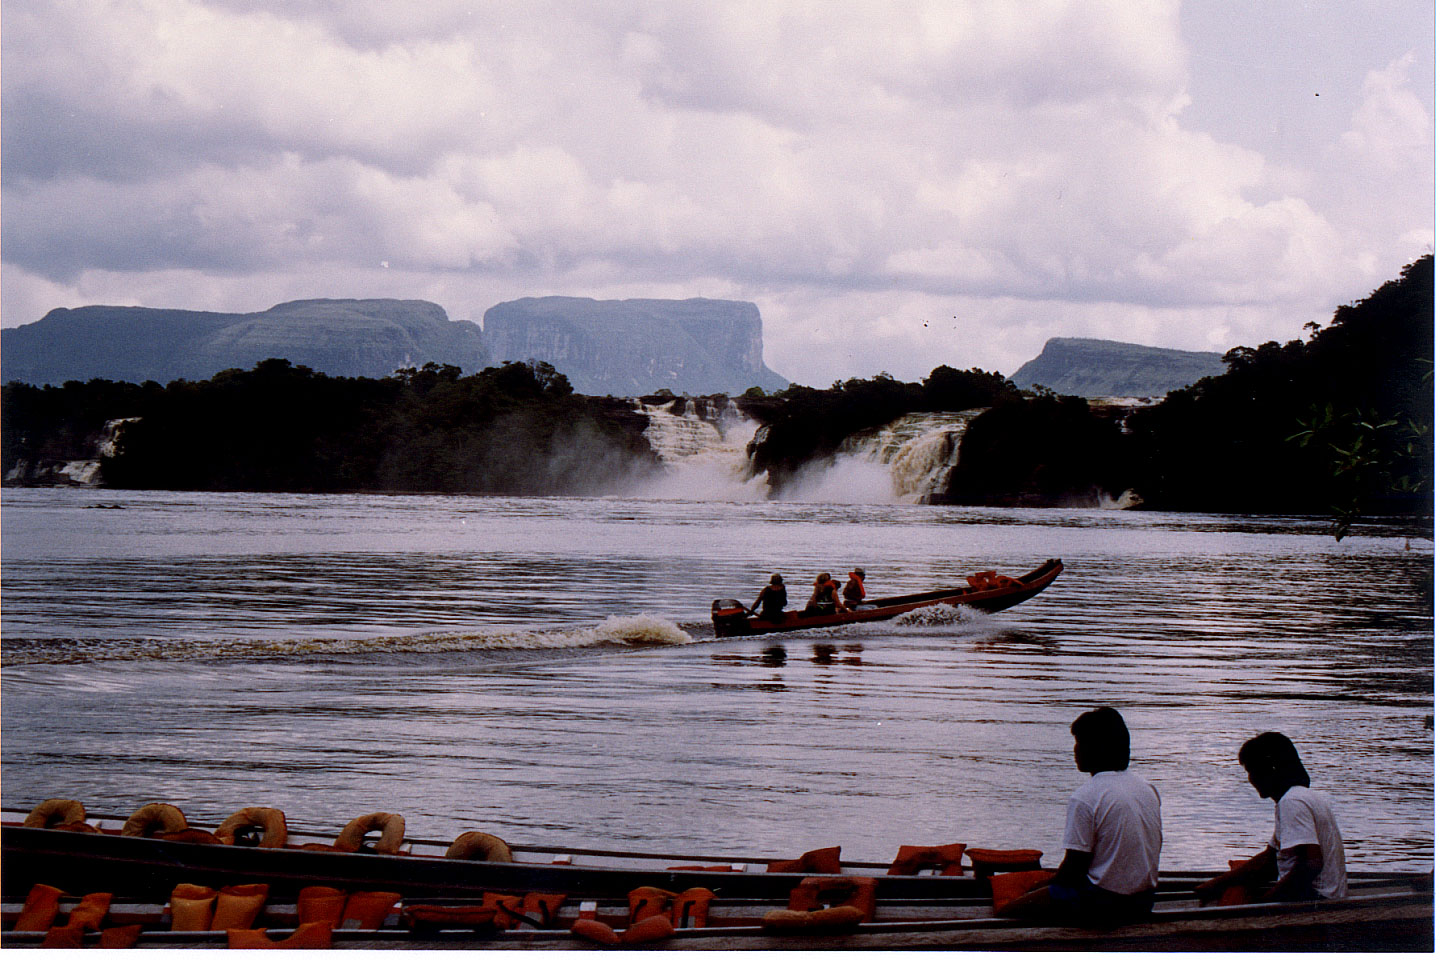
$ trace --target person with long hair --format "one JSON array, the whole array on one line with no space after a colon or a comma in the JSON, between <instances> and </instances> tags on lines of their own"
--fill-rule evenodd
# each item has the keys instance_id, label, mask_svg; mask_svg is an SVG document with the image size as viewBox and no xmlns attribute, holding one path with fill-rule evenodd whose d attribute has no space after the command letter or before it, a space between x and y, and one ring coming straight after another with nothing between
<instances>
[{"instance_id":1,"label":"person with long hair","mask_svg":"<svg viewBox=\"0 0 1440 960\"><path fill-rule=\"evenodd\" d=\"M1196 888L1203 903L1229 895L1230 902L1344 898L1348 890L1343 841L1331 802L1325 794L1310 788L1311 780L1291 739L1279 732L1265 732L1244 742L1237 756L1259 796L1275 801L1274 832L1265 849L1241 864Z\"/></svg>"}]
</instances>

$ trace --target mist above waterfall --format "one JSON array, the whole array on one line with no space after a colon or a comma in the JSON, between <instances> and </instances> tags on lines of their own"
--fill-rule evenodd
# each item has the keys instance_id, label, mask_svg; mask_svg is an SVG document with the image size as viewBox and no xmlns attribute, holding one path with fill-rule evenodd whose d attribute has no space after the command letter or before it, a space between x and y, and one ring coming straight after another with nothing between
<instances>
[{"instance_id":1,"label":"mist above waterfall","mask_svg":"<svg viewBox=\"0 0 1440 960\"><path fill-rule=\"evenodd\" d=\"M636 398L636 407L650 419L644 435L663 465L663 476L646 482L637 495L650 499L680 499L710 501L758 501L766 499L767 489L764 477L751 477L747 448L759 425L741 413L733 400L716 401L709 398L684 398L650 405Z\"/></svg>"},{"instance_id":2,"label":"mist above waterfall","mask_svg":"<svg viewBox=\"0 0 1440 960\"><path fill-rule=\"evenodd\" d=\"M803 468L785 489L780 499L824 502L886 504L927 502L932 495L945 493L959 457L961 439L969 422L981 412L980 408L955 412L909 413L883 426L858 432L847 439L833 456Z\"/></svg>"},{"instance_id":3,"label":"mist above waterfall","mask_svg":"<svg viewBox=\"0 0 1440 960\"><path fill-rule=\"evenodd\" d=\"M967 425L980 411L910 413L883 426L861 431L849 437L835 454L806 465L779 491L771 491L766 475L754 475L746 448L756 436L757 424L743 415L732 401L686 398L660 403L634 402L650 421L644 435L664 466L664 476L645 485L639 496L658 499L756 501L771 497L785 501L860 504L924 503L931 495L944 493L959 456L960 440Z\"/></svg>"}]
</instances>

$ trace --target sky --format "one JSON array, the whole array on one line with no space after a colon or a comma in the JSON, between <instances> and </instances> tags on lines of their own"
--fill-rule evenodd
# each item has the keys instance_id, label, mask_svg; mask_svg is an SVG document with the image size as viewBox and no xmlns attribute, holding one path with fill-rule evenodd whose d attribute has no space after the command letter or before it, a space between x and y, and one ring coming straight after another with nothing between
<instances>
[{"instance_id":1,"label":"sky","mask_svg":"<svg viewBox=\"0 0 1440 960\"><path fill-rule=\"evenodd\" d=\"M1434 247L1435 4L1418 0L875 0L593 0L425 0L6 0L0 10L0 326L30 324L52 309L95 303L248 312L302 297L390 297L434 300L454 319L479 322L490 305L523 296L708 297L754 301L762 311L767 365L812 387L882 372L915 381L940 364L1011 374L1053 337L1094 337L1195 351L1297 339Z\"/></svg>"}]
</instances>

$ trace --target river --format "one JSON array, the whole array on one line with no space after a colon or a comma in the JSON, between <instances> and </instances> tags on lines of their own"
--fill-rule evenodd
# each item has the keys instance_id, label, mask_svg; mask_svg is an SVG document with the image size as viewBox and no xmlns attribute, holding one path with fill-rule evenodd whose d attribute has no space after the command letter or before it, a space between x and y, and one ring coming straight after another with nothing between
<instances>
[{"instance_id":1,"label":"river","mask_svg":"<svg viewBox=\"0 0 1440 960\"><path fill-rule=\"evenodd\" d=\"M381 810L405 814L411 835L444 839L479 828L516 842L784 857L839 843L846 858L889 860L899 845L962 842L985 847L1036 847L1057 863L1066 797L1083 781L1071 758L1070 720L1095 704L1118 707L1131 727L1135 770L1156 784L1164 800L1164 869L1211 868L1259 849L1270 833L1273 804L1254 795L1234 757L1242 740L1275 728L1295 739L1317 786L1335 798L1352 869L1433 868L1433 543L1369 525L1337 545L1321 520L1112 511L618 499L327 496L7 489L3 492L0 708L3 804L22 809L50 796L79 798L93 811L126 813L149 801L175 802L195 821L215 821L246 805L280 806L294 825L333 830L354 816ZM711 598L750 600L773 571L785 574L794 604L818 571L865 565L872 595L949 585L982 568L1017 575L1049 557L1063 557L1067 571L1041 596L999 615L956 615L762 639L714 640L707 618Z\"/></svg>"}]
</instances>

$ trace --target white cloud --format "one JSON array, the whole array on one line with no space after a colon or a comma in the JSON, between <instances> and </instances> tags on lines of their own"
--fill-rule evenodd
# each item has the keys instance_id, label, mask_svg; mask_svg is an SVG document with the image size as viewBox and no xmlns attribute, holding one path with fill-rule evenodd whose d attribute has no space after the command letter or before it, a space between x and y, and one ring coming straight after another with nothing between
<instances>
[{"instance_id":1,"label":"white cloud","mask_svg":"<svg viewBox=\"0 0 1440 960\"><path fill-rule=\"evenodd\" d=\"M1417 161L1423 163L1433 157L1433 119L1425 105L1409 86L1409 77L1416 57L1410 52L1381 70L1370 71L1362 88L1362 102L1352 115L1352 127L1342 136L1345 146L1359 156L1392 170L1413 168Z\"/></svg>"},{"instance_id":2,"label":"white cloud","mask_svg":"<svg viewBox=\"0 0 1440 960\"><path fill-rule=\"evenodd\" d=\"M1433 53L1387 58L1372 69L1346 108L1348 131L1301 167L1188 126L1191 70L1178 3L974 0L670 3L266 3L255 0L17 0L6 5L3 53L3 323L27 322L45 297L255 310L288 296L426 296L465 318L506 297L546 293L606 296L729 296L761 303L772 366L809 383L878 371L912 375L931 361L1014 369L1053 335L1102 335L1198 350L1298 335L1302 324L1369 290L1433 242L1433 120L1413 75L1433 67Z\"/></svg>"}]
</instances>

